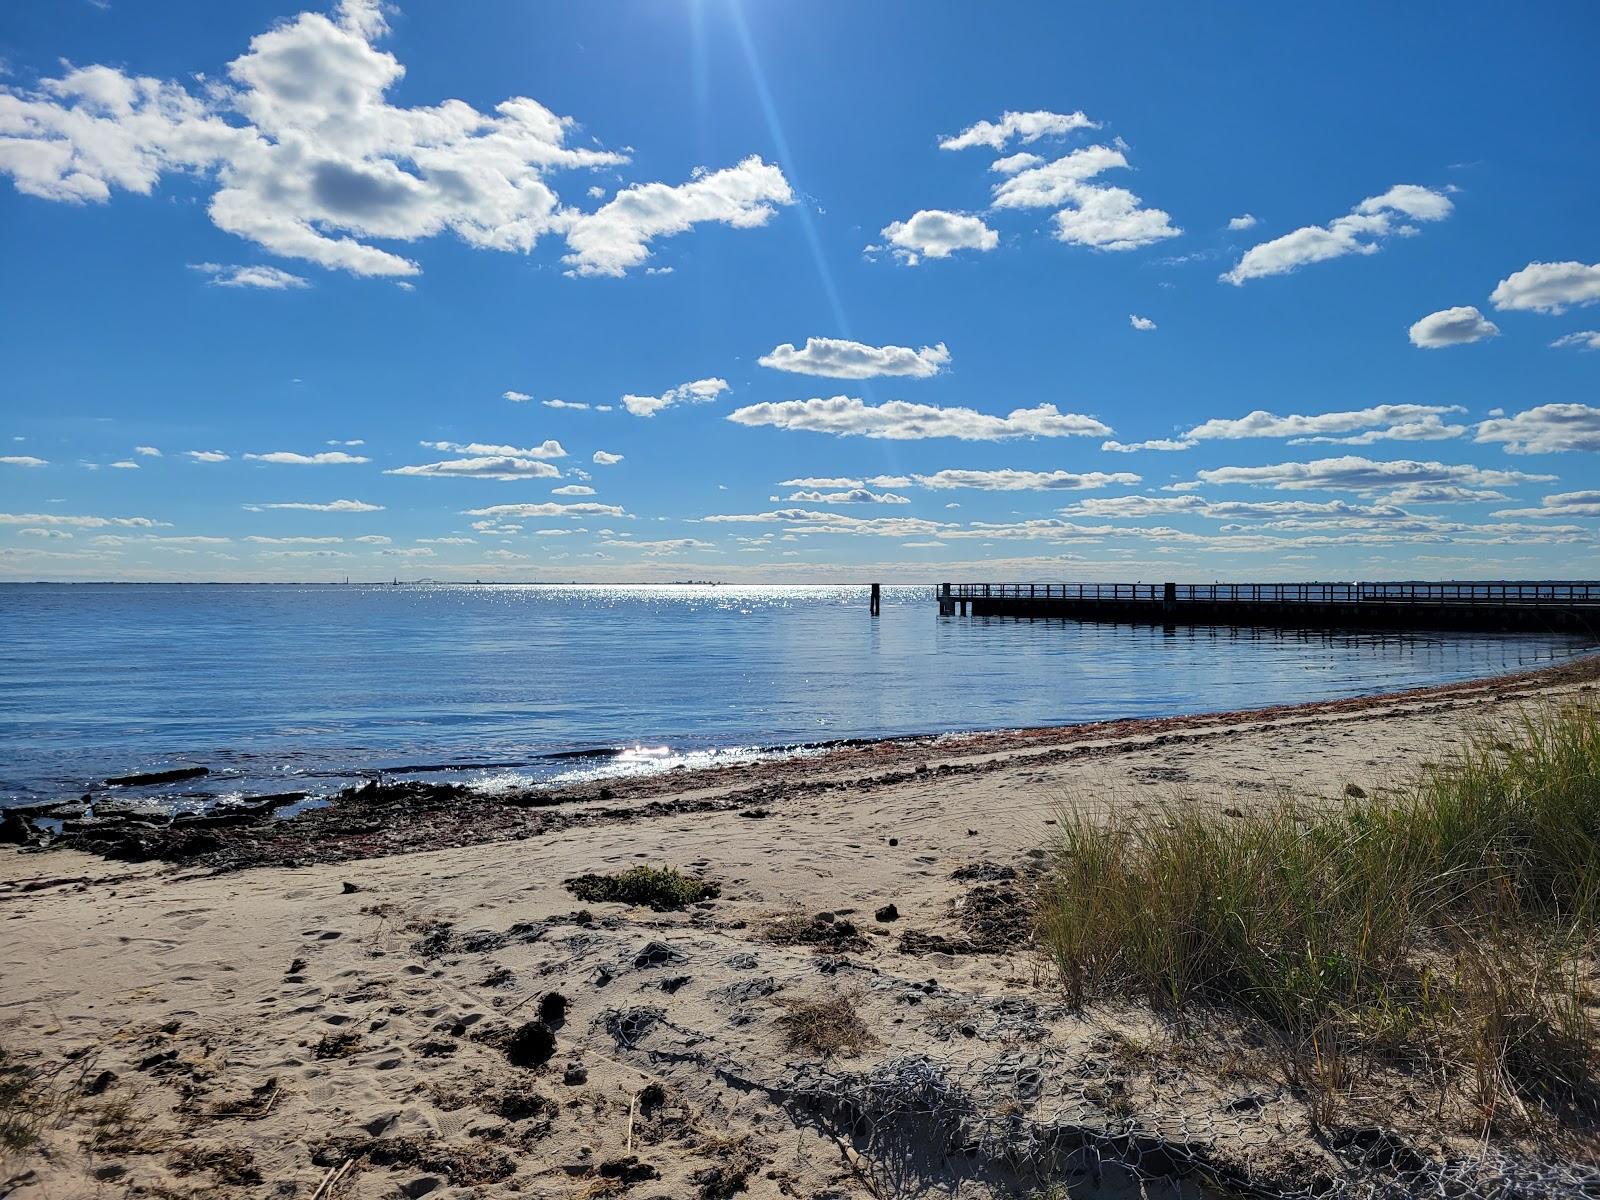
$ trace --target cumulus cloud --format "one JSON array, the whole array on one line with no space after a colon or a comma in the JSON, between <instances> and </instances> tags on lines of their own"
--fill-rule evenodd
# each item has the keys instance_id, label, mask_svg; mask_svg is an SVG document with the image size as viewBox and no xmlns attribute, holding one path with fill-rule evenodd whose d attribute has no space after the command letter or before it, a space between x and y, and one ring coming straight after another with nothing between
<instances>
[{"instance_id":1,"label":"cumulus cloud","mask_svg":"<svg viewBox=\"0 0 1600 1200\"><path fill-rule=\"evenodd\" d=\"M109 517L93 515L44 514L34 513L15 514L0 512L0 525L22 525L56 527L91 528L123 527L128 528L154 528L167 524L145 517Z\"/></svg>"},{"instance_id":2,"label":"cumulus cloud","mask_svg":"<svg viewBox=\"0 0 1600 1200\"><path fill-rule=\"evenodd\" d=\"M1060 412L1052 403L1014 411L1003 417L963 407L941 407L894 400L873 407L860 399L842 396L762 403L734 410L727 418L739 424L852 436L901 440L946 437L968 440L994 440L1021 437L1104 436L1112 430L1090 416Z\"/></svg>"},{"instance_id":3,"label":"cumulus cloud","mask_svg":"<svg viewBox=\"0 0 1600 1200\"><path fill-rule=\"evenodd\" d=\"M212 187L208 213L216 226L281 256L367 276L405 277L419 273L417 263L374 243L413 242L449 233L476 248L527 253L547 232L566 235L572 274L619 274L649 258L649 241L710 220L745 228L765 222L775 204L793 201L780 171L754 158L679 186L637 184L591 214L563 206L547 180L557 171L622 166L624 154L568 143L576 124L527 97L509 97L485 113L459 100L408 108L390 103L389 94L405 73L397 58L375 45L387 31L377 0L344 0L331 16L309 11L257 35L221 78L192 93L185 85L102 66L79 67L30 89L0 89L0 168L24 193L52 200L104 203L117 189L149 196L164 176L185 173ZM239 286L261 286L259 274Z\"/></svg>"},{"instance_id":4,"label":"cumulus cloud","mask_svg":"<svg viewBox=\"0 0 1600 1200\"><path fill-rule=\"evenodd\" d=\"M1292 444L1335 441L1363 444L1381 440L1438 440L1458 436L1467 431L1464 426L1444 424L1441 417L1465 411L1460 405L1443 406L1408 404L1389 404L1360 409L1317 414L1280 416L1263 410L1256 410L1239 419L1211 419L1190 430L1183 437L1190 443L1202 440L1233 440L1251 438L1289 438Z\"/></svg>"},{"instance_id":5,"label":"cumulus cloud","mask_svg":"<svg viewBox=\"0 0 1600 1200\"><path fill-rule=\"evenodd\" d=\"M1469 465L1454 465L1433 461L1396 460L1378 461L1358 456L1346 456L1303 462L1293 462L1251 467L1225 467L1197 472L1197 483L1175 485L1185 490L1202 484L1260 486L1283 490L1333 489L1365 492L1411 484L1455 484L1470 487L1498 487L1554 478L1513 471L1490 470Z\"/></svg>"},{"instance_id":6,"label":"cumulus cloud","mask_svg":"<svg viewBox=\"0 0 1600 1200\"><path fill-rule=\"evenodd\" d=\"M619 276L650 258L649 243L656 238L685 232L697 224L716 221L739 229L763 226L774 214L775 206L793 204L793 193L780 169L752 155L734 167L712 172L699 171L689 183L673 186L655 182L625 188L597 211L575 217L568 224L566 237L572 251L563 258L573 276Z\"/></svg>"},{"instance_id":7,"label":"cumulus cloud","mask_svg":"<svg viewBox=\"0 0 1600 1200\"><path fill-rule=\"evenodd\" d=\"M309 287L308 281L302 277L276 267L261 265L242 266L211 263L191 264L191 268L210 276L209 282L216 286L248 288L267 290L287 290Z\"/></svg>"},{"instance_id":8,"label":"cumulus cloud","mask_svg":"<svg viewBox=\"0 0 1600 1200\"><path fill-rule=\"evenodd\" d=\"M0 464L25 467L43 467L49 465L48 460L28 455L11 455L7 456L0 456Z\"/></svg>"},{"instance_id":9,"label":"cumulus cloud","mask_svg":"<svg viewBox=\"0 0 1600 1200\"><path fill-rule=\"evenodd\" d=\"M1142 481L1139 475L1126 472L1101 472L1073 473L1062 470L1050 471L1035 471L1008 469L982 470L945 469L931 474L919 474L911 477L921 487L938 490L967 488L994 491L1047 490L1090 490L1115 485L1133 485Z\"/></svg>"},{"instance_id":10,"label":"cumulus cloud","mask_svg":"<svg viewBox=\"0 0 1600 1200\"><path fill-rule=\"evenodd\" d=\"M532 396L530 394L515 390L508 390L502 393L502 399L516 403L523 403L531 400Z\"/></svg>"},{"instance_id":11,"label":"cumulus cloud","mask_svg":"<svg viewBox=\"0 0 1600 1200\"><path fill-rule=\"evenodd\" d=\"M570 484L552 489L552 495L564 496L595 495L595 489L586 485L576 484Z\"/></svg>"},{"instance_id":12,"label":"cumulus cloud","mask_svg":"<svg viewBox=\"0 0 1600 1200\"><path fill-rule=\"evenodd\" d=\"M1589 490L1554 494L1545 496L1537 507L1497 510L1493 515L1497 517L1525 517L1548 518L1592 517L1600 516L1600 491Z\"/></svg>"},{"instance_id":13,"label":"cumulus cloud","mask_svg":"<svg viewBox=\"0 0 1600 1200\"><path fill-rule=\"evenodd\" d=\"M918 349L898 346L875 347L851 340L809 337L803 348L798 350L790 343L781 344L757 360L760 365L785 372L845 379L862 379L891 376L927 378L937 374L950 362L950 354L943 343Z\"/></svg>"},{"instance_id":14,"label":"cumulus cloud","mask_svg":"<svg viewBox=\"0 0 1600 1200\"><path fill-rule=\"evenodd\" d=\"M1600 301L1600 264L1587 265L1576 261L1553 263L1533 262L1499 282L1491 296L1491 301L1498 310L1525 310L1559 315L1570 307L1583 306Z\"/></svg>"},{"instance_id":15,"label":"cumulus cloud","mask_svg":"<svg viewBox=\"0 0 1600 1200\"><path fill-rule=\"evenodd\" d=\"M130 469L135 470L140 469L140 464L134 460L128 459L111 462L110 467L117 469Z\"/></svg>"},{"instance_id":16,"label":"cumulus cloud","mask_svg":"<svg viewBox=\"0 0 1600 1200\"><path fill-rule=\"evenodd\" d=\"M474 478L504 481L560 477L559 470L546 461L509 455L479 455L388 469L383 473L392 475L437 478Z\"/></svg>"},{"instance_id":17,"label":"cumulus cloud","mask_svg":"<svg viewBox=\"0 0 1600 1200\"><path fill-rule=\"evenodd\" d=\"M1157 323L1152 319L1142 316L1134 314L1129 314L1129 320L1132 328L1139 331L1153 331L1158 328Z\"/></svg>"},{"instance_id":18,"label":"cumulus cloud","mask_svg":"<svg viewBox=\"0 0 1600 1200\"><path fill-rule=\"evenodd\" d=\"M1600 408L1572 403L1556 403L1538 406L1510 417L1487 420L1478 424L1475 441L1482 443L1502 443L1508 452L1516 454L1552 453L1571 451L1600 451Z\"/></svg>"},{"instance_id":19,"label":"cumulus cloud","mask_svg":"<svg viewBox=\"0 0 1600 1200\"><path fill-rule=\"evenodd\" d=\"M1432 349L1476 342L1499 335L1498 327L1486 319L1475 306L1458 306L1432 313L1420 319L1409 328L1409 339L1416 347Z\"/></svg>"},{"instance_id":20,"label":"cumulus cloud","mask_svg":"<svg viewBox=\"0 0 1600 1200\"><path fill-rule=\"evenodd\" d=\"M308 454L286 451L259 453L246 453L244 459L274 464L299 465L346 465L370 463L369 457L351 455L343 451L327 451Z\"/></svg>"},{"instance_id":21,"label":"cumulus cloud","mask_svg":"<svg viewBox=\"0 0 1600 1200\"><path fill-rule=\"evenodd\" d=\"M661 410L678 405L706 403L714 400L722 393L729 389L729 384L721 378L708 378L685 383L670 389L658 396L623 395L621 404L630 414L641 417L652 417Z\"/></svg>"},{"instance_id":22,"label":"cumulus cloud","mask_svg":"<svg viewBox=\"0 0 1600 1200\"><path fill-rule=\"evenodd\" d=\"M603 450L596 450L592 457L592 462L597 465L613 465L624 460L624 455Z\"/></svg>"},{"instance_id":23,"label":"cumulus cloud","mask_svg":"<svg viewBox=\"0 0 1600 1200\"><path fill-rule=\"evenodd\" d=\"M385 506L372 504L352 499L340 499L329 502L283 502L246 505L246 509L250 511L281 510L295 510L320 512L361 513L382 511Z\"/></svg>"},{"instance_id":24,"label":"cumulus cloud","mask_svg":"<svg viewBox=\"0 0 1600 1200\"><path fill-rule=\"evenodd\" d=\"M1252 214L1246 213L1230 219L1227 224L1228 231L1241 231L1250 229L1256 226L1259 222L1258 218Z\"/></svg>"},{"instance_id":25,"label":"cumulus cloud","mask_svg":"<svg viewBox=\"0 0 1600 1200\"><path fill-rule=\"evenodd\" d=\"M474 442L466 443L447 441L424 441L419 443L425 448L470 455L541 459L565 458L567 452L558 440L548 439L537 446L525 448L507 445Z\"/></svg>"},{"instance_id":26,"label":"cumulus cloud","mask_svg":"<svg viewBox=\"0 0 1600 1200\"><path fill-rule=\"evenodd\" d=\"M1446 218L1453 210L1453 204L1443 192L1417 185L1403 184L1361 201L1350 213L1322 226L1307 226L1255 246L1245 252L1236 265L1220 278L1237 286L1249 280L1290 273L1308 264L1353 254L1374 255L1390 236L1416 232L1412 221L1432 222Z\"/></svg>"},{"instance_id":27,"label":"cumulus cloud","mask_svg":"<svg viewBox=\"0 0 1600 1200\"><path fill-rule=\"evenodd\" d=\"M567 401L557 398L552 398L542 402L542 406L554 409L581 410L587 410L591 407L588 403Z\"/></svg>"},{"instance_id":28,"label":"cumulus cloud","mask_svg":"<svg viewBox=\"0 0 1600 1200\"><path fill-rule=\"evenodd\" d=\"M556 502L505 504L467 510L465 515L489 518L499 521L545 517L622 517L627 514L621 507L593 502L578 502L565 504Z\"/></svg>"},{"instance_id":29,"label":"cumulus cloud","mask_svg":"<svg viewBox=\"0 0 1600 1200\"><path fill-rule=\"evenodd\" d=\"M337 544L342 543L343 539L336 536L297 536L277 537L257 535L251 535L245 538L246 542L261 544L283 545L292 544Z\"/></svg>"},{"instance_id":30,"label":"cumulus cloud","mask_svg":"<svg viewBox=\"0 0 1600 1200\"><path fill-rule=\"evenodd\" d=\"M1013 174L1018 171L1043 163L1045 159L1038 155L1026 152L1021 152L997 159L991 164L989 169L993 172L1001 174Z\"/></svg>"},{"instance_id":31,"label":"cumulus cloud","mask_svg":"<svg viewBox=\"0 0 1600 1200\"><path fill-rule=\"evenodd\" d=\"M194 461L205 463L214 463L228 461L229 455L223 452L212 450L207 451L195 450L190 450L185 452L188 457Z\"/></svg>"},{"instance_id":32,"label":"cumulus cloud","mask_svg":"<svg viewBox=\"0 0 1600 1200\"><path fill-rule=\"evenodd\" d=\"M1172 225L1168 212L1143 206L1141 198L1126 189L1089 182L1108 169L1127 168L1128 160L1121 149L1098 145L1078 149L1060 158L1018 171L994 186L992 204L995 209L1050 207L1059 208L1052 218L1056 240L1111 251L1131 250L1182 234L1182 230Z\"/></svg>"},{"instance_id":33,"label":"cumulus cloud","mask_svg":"<svg viewBox=\"0 0 1600 1200\"><path fill-rule=\"evenodd\" d=\"M992 250L998 245L999 235L980 218L962 213L924 208L905 221L896 221L880 230L891 252L903 265L916 266L922 258L943 259L958 250L968 249L982 252ZM869 252L878 247L868 247Z\"/></svg>"},{"instance_id":34,"label":"cumulus cloud","mask_svg":"<svg viewBox=\"0 0 1600 1200\"><path fill-rule=\"evenodd\" d=\"M141 445L134 448L135 454L148 457L162 457L162 452L157 448L150 446L145 446Z\"/></svg>"},{"instance_id":35,"label":"cumulus cloud","mask_svg":"<svg viewBox=\"0 0 1600 1200\"><path fill-rule=\"evenodd\" d=\"M1197 444L1194 440L1186 438L1177 439L1159 438L1132 443L1125 443L1114 440L1107 440L1101 444L1102 451L1120 453L1131 453L1141 451L1177 451L1191 449Z\"/></svg>"},{"instance_id":36,"label":"cumulus cloud","mask_svg":"<svg viewBox=\"0 0 1600 1200\"><path fill-rule=\"evenodd\" d=\"M1592 330L1584 330L1571 333L1558 338L1549 344L1554 348L1576 348L1582 350L1600 350L1600 331Z\"/></svg>"},{"instance_id":37,"label":"cumulus cloud","mask_svg":"<svg viewBox=\"0 0 1600 1200\"><path fill-rule=\"evenodd\" d=\"M942 138L939 143L940 149L953 151L982 146L1000 150L1013 140L1028 144L1045 137L1060 137L1080 129L1096 129L1100 126L1080 111L1064 114L1046 111L1014 112L1006 111L998 121L978 121L958 134Z\"/></svg>"},{"instance_id":38,"label":"cumulus cloud","mask_svg":"<svg viewBox=\"0 0 1600 1200\"><path fill-rule=\"evenodd\" d=\"M864 487L856 487L841 491L825 492L812 490L796 492L787 497L787 502L800 503L854 504L863 503L902 504L910 503L909 498L890 492L874 492Z\"/></svg>"}]
</instances>

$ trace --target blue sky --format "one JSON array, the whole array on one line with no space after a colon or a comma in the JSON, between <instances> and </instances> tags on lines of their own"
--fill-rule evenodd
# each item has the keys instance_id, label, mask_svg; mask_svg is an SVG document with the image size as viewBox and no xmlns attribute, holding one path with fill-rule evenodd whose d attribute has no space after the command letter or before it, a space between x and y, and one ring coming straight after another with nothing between
<instances>
[{"instance_id":1,"label":"blue sky","mask_svg":"<svg viewBox=\"0 0 1600 1200\"><path fill-rule=\"evenodd\" d=\"M0 15L0 362L0 579L838 579L1595 577L1600 519L1600 91L1592 68L1600 38L1593 6L1354 6L1326 15L1189 4L1114 6L700 2L273 5L22 0Z\"/></svg>"}]
</instances>

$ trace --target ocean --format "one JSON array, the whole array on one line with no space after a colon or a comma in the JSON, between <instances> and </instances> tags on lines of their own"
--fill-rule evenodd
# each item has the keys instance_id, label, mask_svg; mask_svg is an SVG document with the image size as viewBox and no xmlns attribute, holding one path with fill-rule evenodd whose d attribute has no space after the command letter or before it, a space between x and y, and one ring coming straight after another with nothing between
<instances>
[{"instance_id":1,"label":"ocean","mask_svg":"<svg viewBox=\"0 0 1600 1200\"><path fill-rule=\"evenodd\" d=\"M0 804L60 799L92 788L108 777L201 764L209 777L138 792L162 808L199 808L262 792L328 793L375 773L460 778L488 788L611 773L658 771L785 752L832 741L1169 715L1354 696L1550 665L1589 648L1581 639L1554 635L1296 632L937 617L931 587L888 587L875 620L862 587L408 585L0 585Z\"/></svg>"}]
</instances>

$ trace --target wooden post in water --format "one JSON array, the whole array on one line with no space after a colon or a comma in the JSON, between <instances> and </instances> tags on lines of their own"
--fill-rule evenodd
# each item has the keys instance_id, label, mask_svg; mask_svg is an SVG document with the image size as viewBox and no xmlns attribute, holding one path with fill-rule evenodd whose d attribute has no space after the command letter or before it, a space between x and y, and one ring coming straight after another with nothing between
<instances>
[{"instance_id":1,"label":"wooden post in water","mask_svg":"<svg viewBox=\"0 0 1600 1200\"><path fill-rule=\"evenodd\" d=\"M870 591L870 615L875 617L880 615L881 601L881 585L878 583L872 583Z\"/></svg>"}]
</instances>

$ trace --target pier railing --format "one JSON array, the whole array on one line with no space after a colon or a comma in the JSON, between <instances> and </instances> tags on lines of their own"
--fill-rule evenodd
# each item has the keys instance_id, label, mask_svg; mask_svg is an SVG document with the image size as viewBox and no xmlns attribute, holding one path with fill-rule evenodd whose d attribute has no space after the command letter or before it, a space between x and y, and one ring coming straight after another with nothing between
<instances>
[{"instance_id":1,"label":"pier railing","mask_svg":"<svg viewBox=\"0 0 1600 1200\"><path fill-rule=\"evenodd\" d=\"M969 583L940 585L935 596L955 601L988 600L1179 602L1262 604L1283 603L1430 605L1520 607L1541 605L1600 606L1600 581L1392 581L1388 582L1220 583L1208 584L1120 583Z\"/></svg>"}]
</instances>

